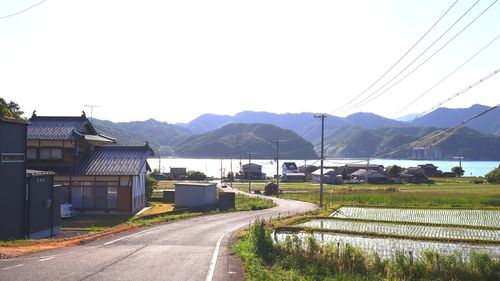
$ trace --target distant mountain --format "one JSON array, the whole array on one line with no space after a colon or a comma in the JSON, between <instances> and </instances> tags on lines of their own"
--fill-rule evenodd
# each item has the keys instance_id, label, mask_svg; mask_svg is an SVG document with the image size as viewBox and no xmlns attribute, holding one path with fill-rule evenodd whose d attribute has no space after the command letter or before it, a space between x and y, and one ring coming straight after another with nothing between
<instances>
[{"instance_id":1,"label":"distant mountain","mask_svg":"<svg viewBox=\"0 0 500 281\"><path fill-rule=\"evenodd\" d=\"M456 109L446 108L440 108L421 117L409 123L413 126L431 126L439 128L449 128L489 108L488 106L480 105L476 104L468 108L460 108ZM469 122L466 126L482 133L488 133L500 136L500 109L498 108L480 117Z\"/></svg>"},{"instance_id":2,"label":"distant mountain","mask_svg":"<svg viewBox=\"0 0 500 281\"><path fill-rule=\"evenodd\" d=\"M360 127L369 129L373 129L387 127L396 127L405 126L406 124L402 122L387 118L372 113L360 112L347 116L345 119L352 125Z\"/></svg>"},{"instance_id":3,"label":"distant mountain","mask_svg":"<svg viewBox=\"0 0 500 281\"><path fill-rule=\"evenodd\" d=\"M395 120L403 122L410 122L417 118L420 115L416 113L409 113L411 114L407 114L399 117L395 119Z\"/></svg>"},{"instance_id":4,"label":"distant mountain","mask_svg":"<svg viewBox=\"0 0 500 281\"><path fill-rule=\"evenodd\" d=\"M159 152L163 155L170 155L172 147L181 143L194 133L185 128L152 119L144 121L123 122L115 123L110 121L94 119L92 123L98 132L107 135L116 139L118 144L123 145L144 145L146 140L155 151L155 154Z\"/></svg>"},{"instance_id":5,"label":"distant mountain","mask_svg":"<svg viewBox=\"0 0 500 281\"><path fill-rule=\"evenodd\" d=\"M372 157L395 151L402 146L427 137L431 135L440 133L442 129L431 127L395 127L372 129L366 129L358 127L347 126L336 129L325 136L325 153L327 157L344 158L363 158ZM461 155L470 160L500 160L500 137L487 134L483 134L466 127L462 127L442 137L433 140L427 143L418 144L420 146L431 145L441 149L444 159L450 159L454 156ZM384 158L390 158L409 159L412 155L411 147L406 147L405 149L393 154L385 156ZM316 152L319 148L316 144Z\"/></svg>"},{"instance_id":6,"label":"distant mountain","mask_svg":"<svg viewBox=\"0 0 500 281\"><path fill-rule=\"evenodd\" d=\"M221 128L200 135L196 135L189 138L184 142L173 149L178 157L209 158L247 157L250 151L253 158L260 159L274 159L276 152L276 147L275 140L281 140L279 147L280 158L287 159L317 159L317 155L314 151L312 144L308 142L292 131L284 129L268 124L248 124L238 123L227 125Z\"/></svg>"},{"instance_id":7,"label":"distant mountain","mask_svg":"<svg viewBox=\"0 0 500 281\"><path fill-rule=\"evenodd\" d=\"M318 119L314 118L315 113L291 113L279 114L266 112L244 111L233 116L223 115L205 114L200 116L187 124L177 124L187 128L196 133L205 133L211 130L223 127L228 124L239 123L253 124L256 123L270 124L287 129L292 130L307 140L312 142L316 140L320 137L321 123ZM359 113L343 118L329 115L325 121L325 130L328 131L350 124L364 128L378 128L388 126L404 126L404 123L386 118L370 113Z\"/></svg>"}]
</instances>

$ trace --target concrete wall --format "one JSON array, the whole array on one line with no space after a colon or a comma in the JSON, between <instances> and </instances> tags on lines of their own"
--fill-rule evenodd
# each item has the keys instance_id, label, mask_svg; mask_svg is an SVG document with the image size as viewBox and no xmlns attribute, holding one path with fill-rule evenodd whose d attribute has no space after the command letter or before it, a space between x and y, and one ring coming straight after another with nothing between
<instances>
[{"instance_id":1,"label":"concrete wall","mask_svg":"<svg viewBox=\"0 0 500 281\"><path fill-rule=\"evenodd\" d=\"M175 186L175 206L184 206L188 207L195 206L200 206L214 204L217 202L217 188L215 183L176 183Z\"/></svg>"}]
</instances>

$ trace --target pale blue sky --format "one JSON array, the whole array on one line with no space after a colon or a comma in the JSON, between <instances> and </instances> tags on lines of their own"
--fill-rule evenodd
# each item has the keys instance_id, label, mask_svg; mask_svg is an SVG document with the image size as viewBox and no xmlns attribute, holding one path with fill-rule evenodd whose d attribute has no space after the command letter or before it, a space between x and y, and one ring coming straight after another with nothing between
<instances>
[{"instance_id":1,"label":"pale blue sky","mask_svg":"<svg viewBox=\"0 0 500 281\"><path fill-rule=\"evenodd\" d=\"M344 112L332 111L359 93L376 79L420 37L455 0L310 1L204 1L50 0L27 12L10 18L0 19L0 97L18 102L28 114L35 108L40 115L78 115L86 103L101 106L94 110L94 117L116 121L142 120L152 118L172 123L188 121L204 113L231 114L245 110L284 112L324 112L341 116L358 111L367 111L390 117L416 96L425 91L500 33L500 2L494 5L468 29L421 68L387 93L367 105ZM422 112L500 67L500 39L449 79L403 113ZM475 103L494 105L500 101L500 73L445 106L452 107L467 107ZM423 50L476 1L460 0L445 18L407 58L394 74ZM481 0L471 12L421 59L426 59L494 0ZM0 0L0 17L23 9L39 1L35 0Z\"/></svg>"}]
</instances>

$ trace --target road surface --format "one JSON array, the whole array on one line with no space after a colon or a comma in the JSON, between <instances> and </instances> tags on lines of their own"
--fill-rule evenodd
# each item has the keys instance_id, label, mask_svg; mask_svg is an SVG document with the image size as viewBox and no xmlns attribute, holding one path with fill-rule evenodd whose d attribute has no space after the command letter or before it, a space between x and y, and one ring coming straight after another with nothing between
<instances>
[{"instance_id":1,"label":"road surface","mask_svg":"<svg viewBox=\"0 0 500 281\"><path fill-rule=\"evenodd\" d=\"M207 280L229 280L242 279L233 276L238 275L230 260L235 258L230 257L227 247L230 236L256 219L265 219L279 215L300 213L315 209L315 205L303 202L278 199L274 199L279 206L266 210L228 213L198 217L164 224L149 228L143 228L134 232L129 232L83 245L44 252L12 259L0 260L0 280L194 280L198 281Z\"/></svg>"}]
</instances>

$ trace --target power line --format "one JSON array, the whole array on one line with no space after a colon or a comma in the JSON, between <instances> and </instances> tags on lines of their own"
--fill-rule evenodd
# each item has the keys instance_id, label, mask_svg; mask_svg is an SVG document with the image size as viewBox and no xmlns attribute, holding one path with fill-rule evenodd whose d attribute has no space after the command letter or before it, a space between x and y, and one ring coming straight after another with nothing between
<instances>
[{"instance_id":1,"label":"power line","mask_svg":"<svg viewBox=\"0 0 500 281\"><path fill-rule=\"evenodd\" d=\"M500 38L500 34L497 35L497 36L468 59L456 68L442 79L426 91L417 97L392 116L392 119L396 117L403 111L413 104L418 100L422 98L446 80L460 69L466 64L476 57L497 40Z\"/></svg>"},{"instance_id":2,"label":"power line","mask_svg":"<svg viewBox=\"0 0 500 281\"><path fill-rule=\"evenodd\" d=\"M456 125L438 133L431 136L424 137L423 139L415 141L414 142L402 145L394 149L393 151L386 153L378 155L374 155L373 158L382 158L389 155L402 151L412 146L416 145L420 143L427 142L438 137L449 133L463 125L475 119L480 117L485 114L499 107L500 103L487 109L461 122ZM432 143L436 143L436 141Z\"/></svg>"},{"instance_id":3,"label":"power line","mask_svg":"<svg viewBox=\"0 0 500 281\"><path fill-rule=\"evenodd\" d=\"M495 0L485 9L455 35L429 57L412 70L403 77L387 88L378 94L375 94L382 89L395 79L398 76L408 68L408 67L405 68L392 79L385 84L370 95L368 97L365 101L358 102L358 103L348 108L347 110L352 109L355 107L364 105L369 102L370 102L384 94L412 74L422 66L426 63L455 39L462 33L480 17L491 7L499 0ZM417 60L415 59L409 66ZM478 3L476 2L474 5Z\"/></svg>"},{"instance_id":4,"label":"power line","mask_svg":"<svg viewBox=\"0 0 500 281\"><path fill-rule=\"evenodd\" d=\"M335 111L338 111L347 106L356 100L364 94L370 89L374 86L382 79L398 64L420 43L423 39L444 17L457 3L460 0L456 0L439 18L419 39L386 71L374 82L367 88L355 97L349 101L345 104L336 109Z\"/></svg>"},{"instance_id":5,"label":"power line","mask_svg":"<svg viewBox=\"0 0 500 281\"><path fill-rule=\"evenodd\" d=\"M464 88L458 92L444 100L440 102L431 108L423 112L414 118L416 119L424 115L425 114L430 112L453 99L463 94L471 89L476 86L487 80L495 75L499 72L500 72L500 68L499 68L482 78L470 85Z\"/></svg>"},{"instance_id":6,"label":"power line","mask_svg":"<svg viewBox=\"0 0 500 281\"><path fill-rule=\"evenodd\" d=\"M47 1L48 0L43 0L23 10L10 14L2 16L0 16L0 19L3 19L15 16L28 11L29 10Z\"/></svg>"}]
</instances>

